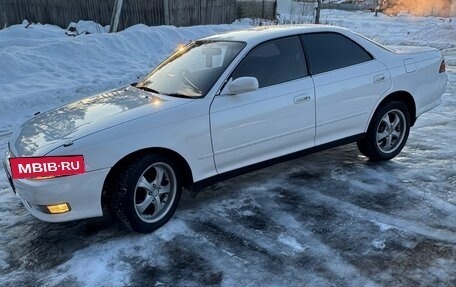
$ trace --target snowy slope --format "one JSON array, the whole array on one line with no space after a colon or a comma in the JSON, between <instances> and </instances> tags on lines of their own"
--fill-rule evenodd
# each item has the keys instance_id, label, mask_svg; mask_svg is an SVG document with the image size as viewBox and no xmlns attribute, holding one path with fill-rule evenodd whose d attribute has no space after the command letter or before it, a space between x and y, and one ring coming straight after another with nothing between
<instances>
[{"instance_id":1,"label":"snowy slope","mask_svg":"<svg viewBox=\"0 0 456 287\"><path fill-rule=\"evenodd\" d=\"M312 286L447 286L456 280L456 189L456 112L456 20L402 15L398 17L324 10L321 19L328 24L344 26L385 44L428 45L442 49L448 64L449 83L441 106L420 117L412 131L407 145L399 157L390 162L373 165L360 156L354 145L337 148L226 181L203 191L196 200L185 195L174 219L155 233L146 235L124 233L108 220L97 219L61 224L50 224L38 221L28 214L11 192L0 166L0 286L182 286L298 286L304 284ZM240 28L240 25L200 26L183 28L135 26L116 34L97 34L66 37L63 29L48 25L16 25L0 31L0 155L4 153L11 130L34 113L111 88L136 81L180 44L209 34Z\"/></svg>"},{"instance_id":2,"label":"snowy slope","mask_svg":"<svg viewBox=\"0 0 456 287\"><path fill-rule=\"evenodd\" d=\"M156 27L147 27L143 25L138 25L116 34L109 34L105 33L70 37L66 36L64 30L52 25L32 25L27 28L23 25L16 25L0 31L0 100L0 121L4 123L19 116L16 122L23 120L22 115L11 116L11 106L20 108L29 115L33 112L48 108L100 91L136 81L149 71L180 44L184 44L193 39L212 34L240 28L234 25L225 25L183 28L178 28L166 26Z\"/></svg>"}]
</instances>

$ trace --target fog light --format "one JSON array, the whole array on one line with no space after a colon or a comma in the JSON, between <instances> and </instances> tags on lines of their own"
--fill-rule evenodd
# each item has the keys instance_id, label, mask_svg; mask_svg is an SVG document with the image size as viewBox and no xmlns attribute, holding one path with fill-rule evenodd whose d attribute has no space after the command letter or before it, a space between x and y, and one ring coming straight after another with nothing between
<instances>
[{"instance_id":1,"label":"fog light","mask_svg":"<svg viewBox=\"0 0 456 287\"><path fill-rule=\"evenodd\" d=\"M439 71L439 73L444 73L446 70L446 66L445 61L444 59L441 63Z\"/></svg>"},{"instance_id":2,"label":"fog light","mask_svg":"<svg viewBox=\"0 0 456 287\"><path fill-rule=\"evenodd\" d=\"M49 213L54 214L58 214L67 212L71 210L70 205L67 203L61 203L63 204L47 205L46 208L48 209Z\"/></svg>"}]
</instances>

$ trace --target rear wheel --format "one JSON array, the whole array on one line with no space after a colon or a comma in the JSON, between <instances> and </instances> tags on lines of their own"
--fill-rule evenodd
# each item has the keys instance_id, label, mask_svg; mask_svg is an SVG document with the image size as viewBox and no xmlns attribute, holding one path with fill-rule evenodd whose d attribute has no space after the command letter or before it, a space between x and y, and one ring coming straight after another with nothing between
<instances>
[{"instance_id":1,"label":"rear wheel","mask_svg":"<svg viewBox=\"0 0 456 287\"><path fill-rule=\"evenodd\" d=\"M402 102L396 101L392 101L378 108L372 119L367 132L365 136L357 142L358 147L361 153L373 161L383 161L392 159L399 154L407 141L410 129L410 115L407 106Z\"/></svg>"},{"instance_id":2,"label":"rear wheel","mask_svg":"<svg viewBox=\"0 0 456 287\"><path fill-rule=\"evenodd\" d=\"M111 211L121 222L124 226L135 231L144 233L151 232L157 229L166 223L173 215L178 205L182 190L179 172L173 163L167 158L161 155L147 155L133 161L120 172L112 184L115 188L111 194L110 207Z\"/></svg>"}]
</instances>

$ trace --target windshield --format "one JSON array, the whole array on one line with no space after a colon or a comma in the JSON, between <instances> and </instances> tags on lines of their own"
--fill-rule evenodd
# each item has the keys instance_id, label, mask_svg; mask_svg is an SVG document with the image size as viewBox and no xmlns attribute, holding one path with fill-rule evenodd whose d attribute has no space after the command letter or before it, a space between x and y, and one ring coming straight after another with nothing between
<instances>
[{"instance_id":1,"label":"windshield","mask_svg":"<svg viewBox=\"0 0 456 287\"><path fill-rule=\"evenodd\" d=\"M181 97L203 97L211 88L226 68L236 56L244 47L245 43L239 42L217 41L197 41L179 49L153 71L141 82L136 86L143 89L156 92L160 94Z\"/></svg>"}]
</instances>

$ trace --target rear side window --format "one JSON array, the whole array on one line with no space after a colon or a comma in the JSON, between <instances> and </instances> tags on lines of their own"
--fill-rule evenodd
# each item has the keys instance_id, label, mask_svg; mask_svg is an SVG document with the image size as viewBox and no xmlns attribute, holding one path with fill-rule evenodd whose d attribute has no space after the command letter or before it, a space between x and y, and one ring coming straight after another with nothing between
<instances>
[{"instance_id":1,"label":"rear side window","mask_svg":"<svg viewBox=\"0 0 456 287\"><path fill-rule=\"evenodd\" d=\"M257 78L260 88L269 86L297 79L304 77L308 75L302 45L298 36L293 36L274 40L263 43L253 48L241 62L232 74L233 79L248 76Z\"/></svg>"},{"instance_id":2,"label":"rear side window","mask_svg":"<svg viewBox=\"0 0 456 287\"><path fill-rule=\"evenodd\" d=\"M355 42L340 34L334 33L316 33L314 34L307 34L302 36L303 41L307 52L310 69L311 74L317 74L326 72L369 61L373 59L371 55Z\"/></svg>"}]
</instances>

